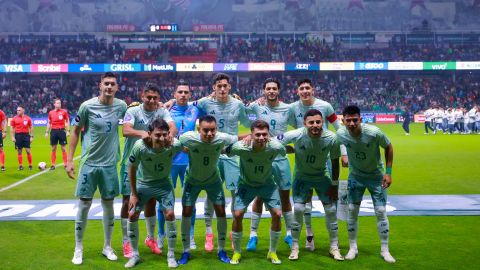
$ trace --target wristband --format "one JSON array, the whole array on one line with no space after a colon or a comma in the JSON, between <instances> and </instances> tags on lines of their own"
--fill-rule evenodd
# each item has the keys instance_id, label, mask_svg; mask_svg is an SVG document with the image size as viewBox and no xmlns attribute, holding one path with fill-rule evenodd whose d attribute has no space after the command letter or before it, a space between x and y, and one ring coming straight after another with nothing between
<instances>
[{"instance_id":1,"label":"wristband","mask_svg":"<svg viewBox=\"0 0 480 270\"><path fill-rule=\"evenodd\" d=\"M332 186L338 186L339 185L339 181L337 180L332 180L331 182Z\"/></svg>"},{"instance_id":2,"label":"wristband","mask_svg":"<svg viewBox=\"0 0 480 270\"><path fill-rule=\"evenodd\" d=\"M389 175L393 174L392 173L392 167L386 167L385 173Z\"/></svg>"}]
</instances>

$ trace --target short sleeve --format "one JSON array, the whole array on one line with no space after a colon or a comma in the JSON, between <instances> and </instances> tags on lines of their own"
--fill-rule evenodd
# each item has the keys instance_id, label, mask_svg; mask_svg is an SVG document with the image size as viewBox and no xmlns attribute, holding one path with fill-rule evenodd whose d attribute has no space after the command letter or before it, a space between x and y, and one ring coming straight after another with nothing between
<instances>
[{"instance_id":1,"label":"short sleeve","mask_svg":"<svg viewBox=\"0 0 480 270\"><path fill-rule=\"evenodd\" d=\"M88 108L86 104L84 102L80 107L76 117L75 120L75 125L80 127L84 127L86 125L88 118Z\"/></svg>"},{"instance_id":2,"label":"short sleeve","mask_svg":"<svg viewBox=\"0 0 480 270\"><path fill-rule=\"evenodd\" d=\"M378 130L376 135L376 139L378 143L382 148L386 148L391 142L390 141L384 133L380 130Z\"/></svg>"},{"instance_id":3,"label":"short sleeve","mask_svg":"<svg viewBox=\"0 0 480 270\"><path fill-rule=\"evenodd\" d=\"M140 162L141 153L140 148L140 144L136 143L132 149L131 154L130 153L128 164L131 166L138 167L138 166ZM139 142L141 142L140 139Z\"/></svg>"},{"instance_id":4,"label":"short sleeve","mask_svg":"<svg viewBox=\"0 0 480 270\"><path fill-rule=\"evenodd\" d=\"M134 111L133 111L135 107L134 107L127 109L127 110L124 117L123 122L124 124L127 123L132 125L132 127L135 123Z\"/></svg>"},{"instance_id":5,"label":"short sleeve","mask_svg":"<svg viewBox=\"0 0 480 270\"><path fill-rule=\"evenodd\" d=\"M339 140L338 142L337 136L333 136L335 137L332 140L332 146L330 150L330 158L332 159L336 159L340 157L341 156L340 145Z\"/></svg>"}]
</instances>

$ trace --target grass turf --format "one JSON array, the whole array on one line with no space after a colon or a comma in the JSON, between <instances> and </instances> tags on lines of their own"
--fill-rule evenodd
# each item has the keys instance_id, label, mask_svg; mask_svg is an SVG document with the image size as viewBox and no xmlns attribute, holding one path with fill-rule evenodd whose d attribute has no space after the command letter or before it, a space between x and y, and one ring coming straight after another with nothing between
<instances>
[{"instance_id":1,"label":"grass turf","mask_svg":"<svg viewBox=\"0 0 480 270\"><path fill-rule=\"evenodd\" d=\"M198 248L192 252L191 261L186 265L178 268L205 269L286 269L454 269L475 269L480 263L480 258L475 253L480 247L480 241L474 236L480 234L478 217L390 217L391 230L390 247L393 256L397 259L397 263L392 265L386 263L379 255L379 240L374 217L360 217L359 238L359 257L353 261L336 262L328 256L328 240L323 218L313 218L316 249L313 253L304 250L304 235L300 240L300 261L292 262L288 260L289 251L287 245L280 241L277 253L283 262L281 266L272 265L266 258L269 243L268 236L270 220L264 219L260 223L258 249L254 252L242 251L242 260L239 266L229 266L218 261L215 253L206 253L203 248L204 220L197 220L195 236ZM0 227L1 269L80 269L69 262L73 256L74 238L72 221L35 221L33 222L2 222ZM81 269L123 269L127 259L121 257L120 224L116 222L113 246L119 256L119 260L115 262L108 261L100 254L103 242L101 221L90 220L86 232L84 242L84 262ZM161 256L153 255L140 240L140 252L143 262L135 268L140 269L153 269L166 268L166 252ZM340 245L342 254L346 254L348 247L345 222L340 222ZM248 221L244 221L244 234L242 246L245 247L248 237ZM141 241L145 235L145 227L143 221L139 224ZM181 240L177 238L176 258L180 258ZM229 256L233 255L227 239L227 252Z\"/></svg>"},{"instance_id":2,"label":"grass turf","mask_svg":"<svg viewBox=\"0 0 480 270\"><path fill-rule=\"evenodd\" d=\"M378 125L391 140L394 148L393 185L389 190L389 194L480 194L480 170L476 170L471 167L480 161L479 155L480 151L480 135L446 135L440 134L427 136L423 134L423 124L412 124L411 136L405 136L399 124L394 125ZM66 175L62 166L53 171L48 172L36 177L29 182L0 193L0 199L69 199L73 198L76 180L70 180ZM34 171L17 171L16 153L11 141L5 139L6 163L6 172L0 173L0 189L37 172L36 164L42 160L50 164L50 147L46 138L40 136L44 132L44 127L35 127L36 140L32 145ZM347 179L348 169L341 168L341 179ZM61 163L61 156L60 149L57 149L57 163ZM176 193L177 197L181 196L181 188L177 187ZM77 147L77 154L80 154L80 147ZM246 129L242 128L240 132L245 133ZM292 162L294 157L290 155L290 159ZM78 173L78 161L76 169Z\"/></svg>"}]
</instances>

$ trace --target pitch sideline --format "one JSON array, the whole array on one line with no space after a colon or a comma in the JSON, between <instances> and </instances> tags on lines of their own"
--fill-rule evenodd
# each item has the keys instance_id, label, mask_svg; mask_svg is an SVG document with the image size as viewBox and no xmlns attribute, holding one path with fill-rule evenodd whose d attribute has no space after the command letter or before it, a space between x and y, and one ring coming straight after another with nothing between
<instances>
[{"instance_id":1,"label":"pitch sideline","mask_svg":"<svg viewBox=\"0 0 480 270\"><path fill-rule=\"evenodd\" d=\"M48 169L46 169L33 175L27 177L23 179L5 187L0 189L0 193L4 191L8 190L24 183L29 181L38 176L46 173L50 170ZM63 163L55 166L55 168L62 167L64 166ZM81 156L76 156L78 157L74 157L74 160L76 160Z\"/></svg>"}]
</instances>

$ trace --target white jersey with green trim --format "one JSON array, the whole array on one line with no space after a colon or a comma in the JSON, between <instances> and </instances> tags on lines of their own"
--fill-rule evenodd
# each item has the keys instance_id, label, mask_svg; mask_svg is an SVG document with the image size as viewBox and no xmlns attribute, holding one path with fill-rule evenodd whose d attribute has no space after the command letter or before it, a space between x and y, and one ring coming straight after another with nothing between
<instances>
[{"instance_id":1,"label":"white jersey with green trim","mask_svg":"<svg viewBox=\"0 0 480 270\"><path fill-rule=\"evenodd\" d=\"M331 130L323 130L321 135L317 138L311 137L309 136L307 128L302 127L277 136L277 138L283 145L294 144L295 154L295 161L294 178L309 181L317 181L327 174L328 172L326 165L327 159L336 159L340 157L340 146L337 140L337 136Z\"/></svg>"},{"instance_id":2,"label":"white jersey with green trim","mask_svg":"<svg viewBox=\"0 0 480 270\"><path fill-rule=\"evenodd\" d=\"M193 185L205 185L214 183L220 176L217 165L219 157L224 147L236 142L238 139L238 135L232 135L220 132L217 132L212 142L207 143L202 141L198 132L190 131L180 136L180 141L182 145L188 149L189 163L186 175L185 181Z\"/></svg>"},{"instance_id":3,"label":"white jersey with green trim","mask_svg":"<svg viewBox=\"0 0 480 270\"><path fill-rule=\"evenodd\" d=\"M169 112L169 111L163 108L160 108L154 111L149 112L144 109L144 104L140 104L139 106L132 107L127 109L123 122L124 124L127 123L131 124L135 130L139 130L148 131L148 127L150 123L154 121L155 119L160 118L164 120L168 123L174 121ZM123 151L122 164L126 164L128 158L130 154L132 148L136 141L140 139L139 137L129 137L125 138L125 142Z\"/></svg>"},{"instance_id":4,"label":"white jersey with green trim","mask_svg":"<svg viewBox=\"0 0 480 270\"><path fill-rule=\"evenodd\" d=\"M127 108L126 103L120 99L114 98L113 103L109 105L102 104L99 100L99 97L95 97L82 103L76 116L74 125L84 129L84 140L82 144L82 151L81 164L86 164L90 166L104 167L107 166L115 166L118 161L120 154L120 146L118 132L119 120L123 118Z\"/></svg>"},{"instance_id":5,"label":"white jersey with green trim","mask_svg":"<svg viewBox=\"0 0 480 270\"><path fill-rule=\"evenodd\" d=\"M269 132L272 137L285 133L287 131L289 123L288 121L290 117L290 105L282 102L279 103L279 105L272 107L268 105L260 105L254 101L246 107L247 110L247 114L254 114L257 120L261 120L266 121L269 125Z\"/></svg>"},{"instance_id":6,"label":"white jersey with green trim","mask_svg":"<svg viewBox=\"0 0 480 270\"><path fill-rule=\"evenodd\" d=\"M341 127L337 132L337 137L340 143L346 147L349 163L349 167L350 173L361 177L365 177L383 175L384 169L382 158L380 152L380 147L385 148L390 144L390 140L386 136L378 127L362 123L361 126L361 133L359 137L353 137L345 127Z\"/></svg>"}]
</instances>

